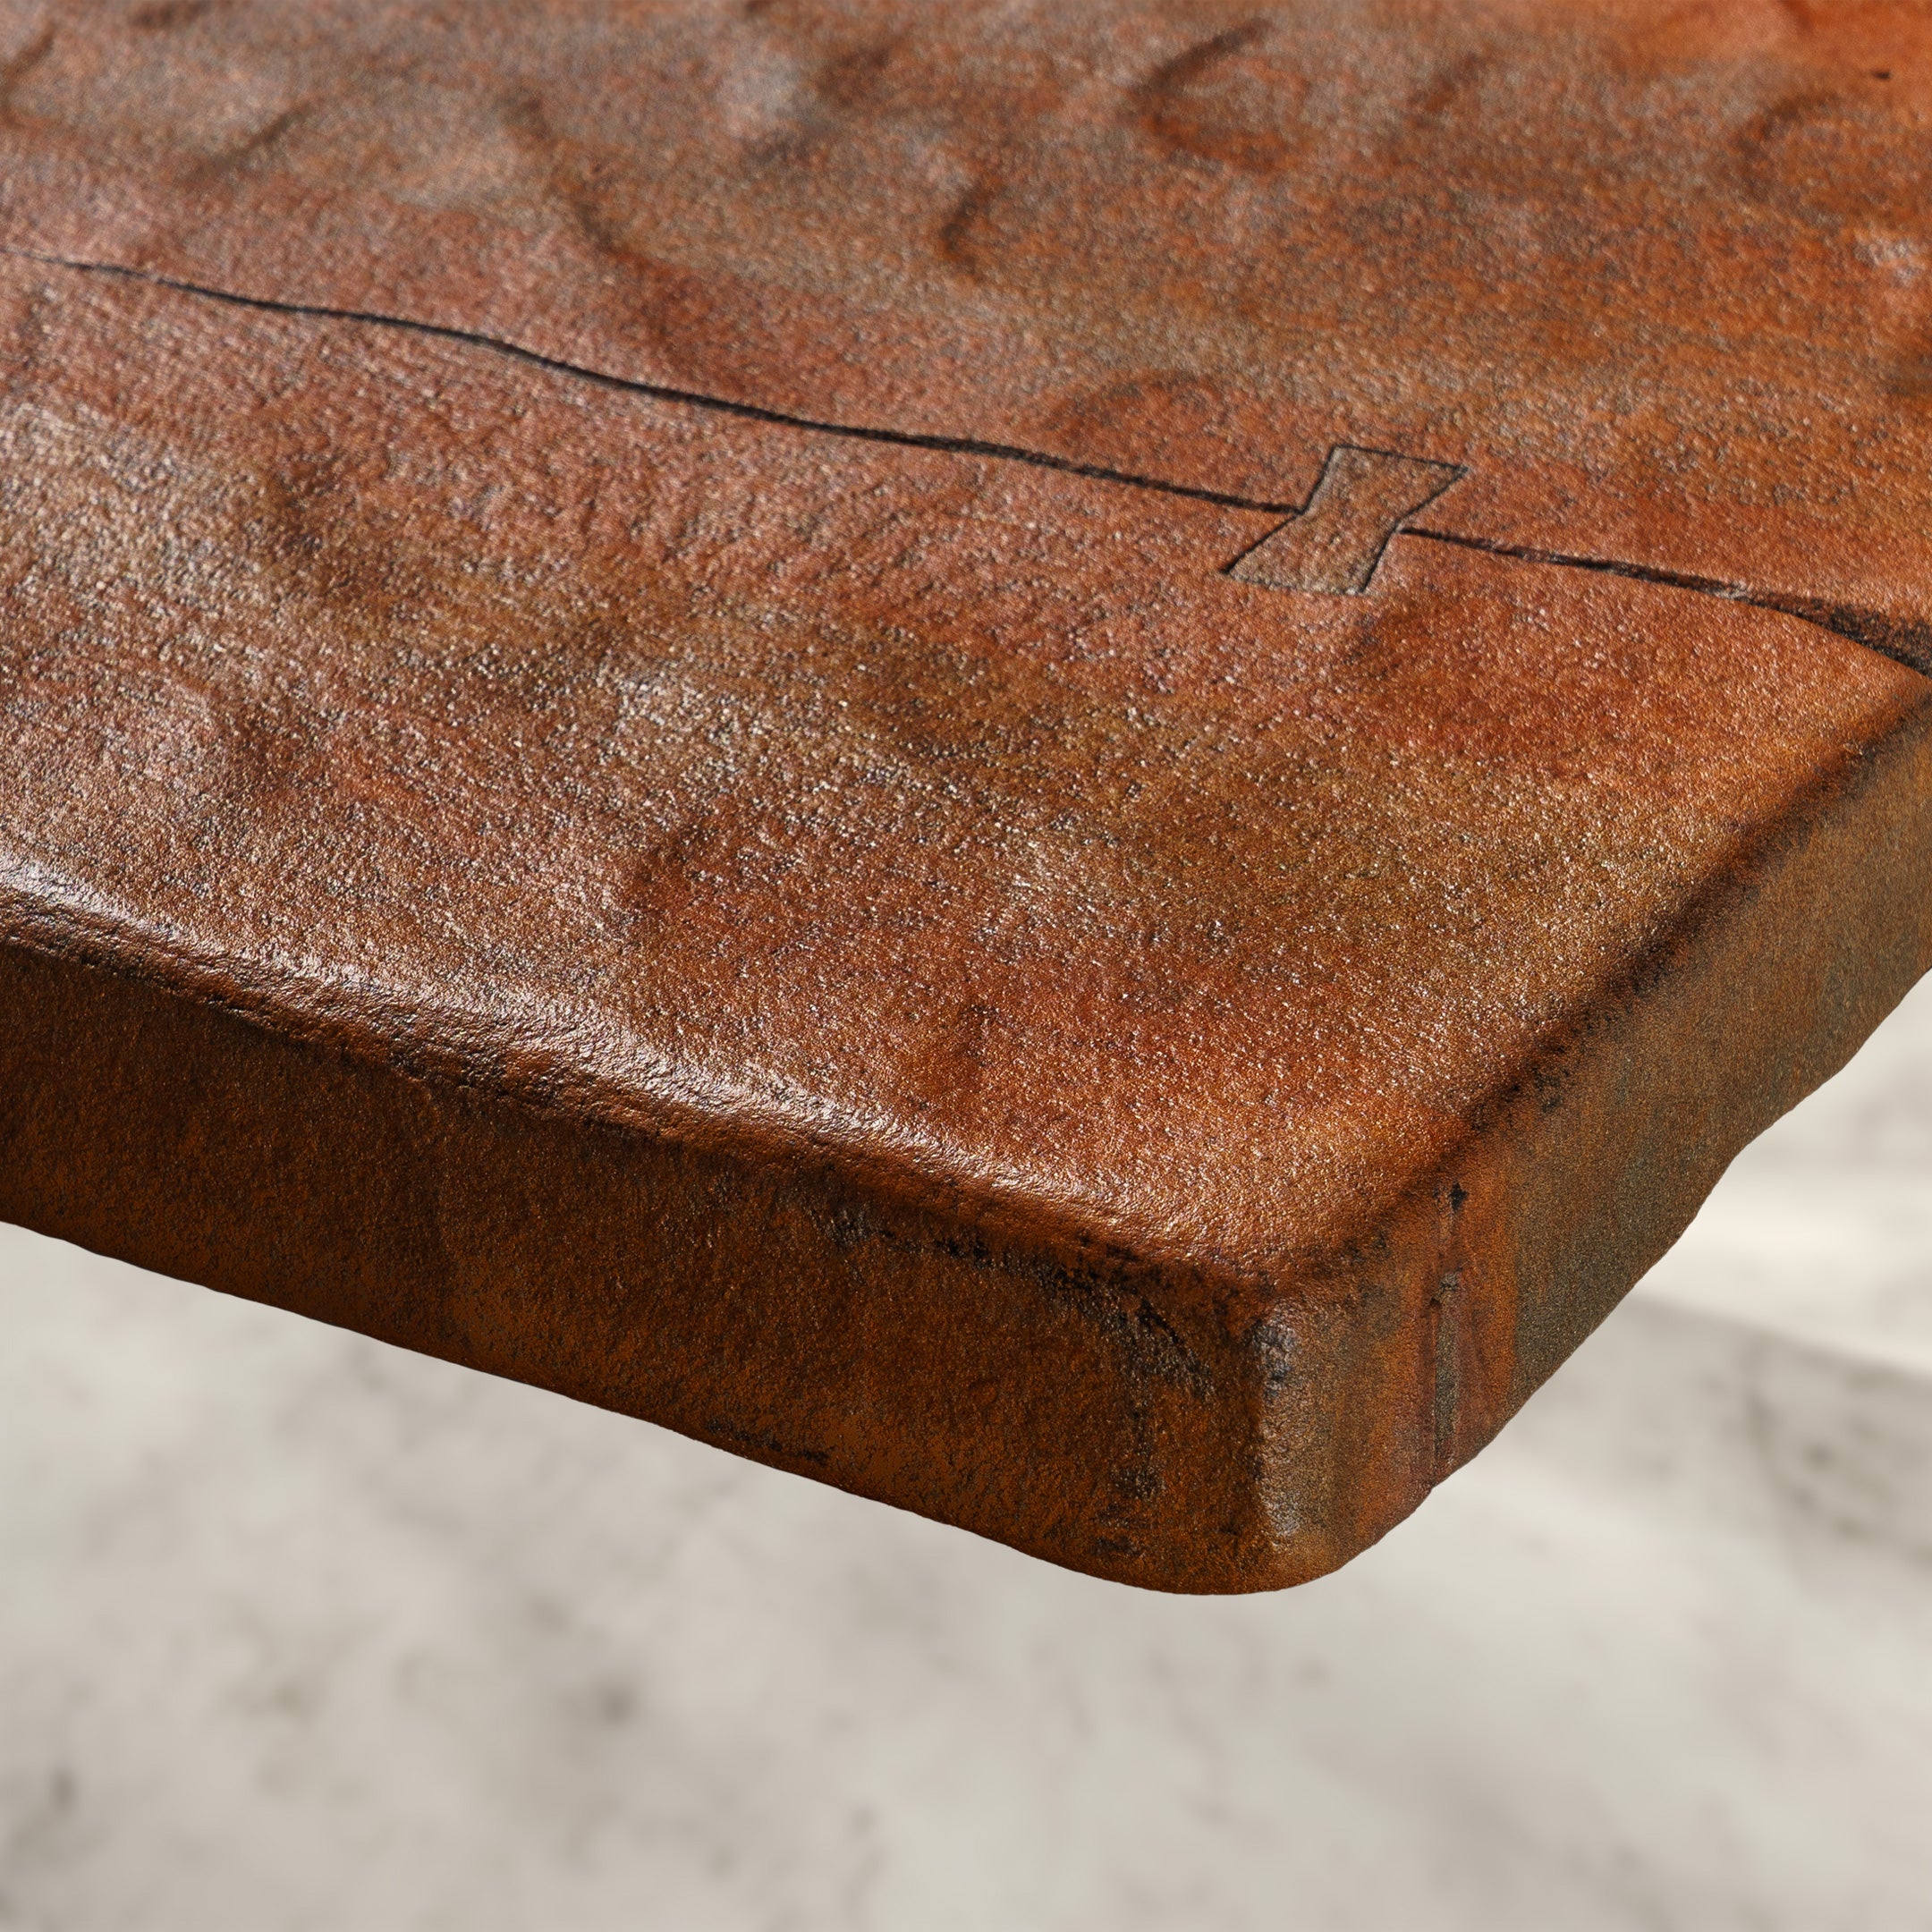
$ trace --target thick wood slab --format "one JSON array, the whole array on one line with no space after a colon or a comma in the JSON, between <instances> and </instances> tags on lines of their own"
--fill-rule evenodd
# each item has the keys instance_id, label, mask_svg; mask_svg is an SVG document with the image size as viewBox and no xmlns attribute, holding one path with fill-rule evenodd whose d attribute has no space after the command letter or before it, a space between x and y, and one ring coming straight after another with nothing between
<instances>
[{"instance_id":1,"label":"thick wood slab","mask_svg":"<svg viewBox=\"0 0 1932 1932\"><path fill-rule=\"evenodd\" d=\"M0 792L0 1213L166 1270L621 1409L1099 1573L1167 1589L1251 1589L1318 1574L1375 1538L1491 1435L1679 1232L1736 1148L1839 1063L1932 959L1927 430L1922 27L1902 13L1808 27L1789 9L1223 13L716 10L199 7L0 14L0 723L10 783Z\"/></svg>"}]
</instances>

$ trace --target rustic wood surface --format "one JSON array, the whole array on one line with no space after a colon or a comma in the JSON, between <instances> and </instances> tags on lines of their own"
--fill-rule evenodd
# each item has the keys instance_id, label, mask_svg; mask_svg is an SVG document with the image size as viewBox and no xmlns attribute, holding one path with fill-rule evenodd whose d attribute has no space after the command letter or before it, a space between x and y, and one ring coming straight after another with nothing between
<instances>
[{"instance_id":1,"label":"rustic wood surface","mask_svg":"<svg viewBox=\"0 0 1932 1932\"><path fill-rule=\"evenodd\" d=\"M1165 1589L1263 1589L1321 1572L1377 1537L1489 1437L1680 1231L1735 1149L1838 1064L1932 960L1931 661L1932 30L1905 9L1397 6L1268 15L1216 8L235 6L0 8L0 1213L137 1261L616 1408L1099 1573Z\"/></svg>"}]
</instances>

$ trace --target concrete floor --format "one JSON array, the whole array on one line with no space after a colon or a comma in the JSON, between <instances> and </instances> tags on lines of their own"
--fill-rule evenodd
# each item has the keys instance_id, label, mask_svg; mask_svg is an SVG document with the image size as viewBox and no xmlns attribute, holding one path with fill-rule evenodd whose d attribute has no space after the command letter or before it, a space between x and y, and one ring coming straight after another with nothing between
<instances>
[{"instance_id":1,"label":"concrete floor","mask_svg":"<svg viewBox=\"0 0 1932 1932\"><path fill-rule=\"evenodd\" d=\"M1379 1546L1335 1578L1272 1598L1173 1600L1096 1583L630 1422L139 1272L17 1231L0 1231L0 1927L43 1932L596 1932L610 1928L1211 1932L1216 1928L1932 1929L1932 986L1911 999L1846 1073L1744 1156L1680 1247L1495 1445Z\"/></svg>"}]
</instances>

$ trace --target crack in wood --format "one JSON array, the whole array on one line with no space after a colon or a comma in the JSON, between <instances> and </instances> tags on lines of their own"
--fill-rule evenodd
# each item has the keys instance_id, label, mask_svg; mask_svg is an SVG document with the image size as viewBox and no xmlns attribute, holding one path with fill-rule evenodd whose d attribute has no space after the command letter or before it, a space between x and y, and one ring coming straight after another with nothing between
<instances>
[{"instance_id":1,"label":"crack in wood","mask_svg":"<svg viewBox=\"0 0 1932 1932\"><path fill-rule=\"evenodd\" d=\"M1932 623L1796 594L1758 591L1734 582L1622 561L1563 553L1411 525L1408 521L1467 472L1463 466L1349 444L1334 445L1307 504L1274 502L1097 465L1004 443L824 419L615 374L557 358L487 333L370 310L248 295L136 267L0 244L0 255L64 271L133 282L187 296L276 315L394 329L476 347L549 372L652 400L842 439L999 461L1283 520L1222 569L1233 580L1273 589L1352 596L1368 592L1386 547L1399 535L1457 546L1531 564L1604 572L1779 612L1856 642L1922 674L1932 675Z\"/></svg>"},{"instance_id":2,"label":"crack in wood","mask_svg":"<svg viewBox=\"0 0 1932 1932\"><path fill-rule=\"evenodd\" d=\"M1761 590L1723 580L1616 560L1560 552L1437 530L1408 526L1401 533L1411 538L1463 547L1525 563L1605 573L1705 595L1788 615L1860 645L1923 675L1932 676L1932 623L1826 599Z\"/></svg>"},{"instance_id":3,"label":"crack in wood","mask_svg":"<svg viewBox=\"0 0 1932 1932\"><path fill-rule=\"evenodd\" d=\"M251 296L126 266L53 255L0 244L0 254L76 273L117 278L244 309L309 319L331 320L397 330L474 346L557 374L654 400L775 426L845 439L1014 462L1100 482L1142 489L1218 506L1283 516L1297 514L1301 506L1191 486L993 441L921 433L816 418L615 374L550 356L508 339L447 325L367 310Z\"/></svg>"}]
</instances>

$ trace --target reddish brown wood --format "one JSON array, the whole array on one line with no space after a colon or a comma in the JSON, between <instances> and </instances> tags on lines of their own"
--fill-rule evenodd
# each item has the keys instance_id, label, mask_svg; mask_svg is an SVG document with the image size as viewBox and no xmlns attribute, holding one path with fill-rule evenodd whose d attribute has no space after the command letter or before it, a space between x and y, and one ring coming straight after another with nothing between
<instances>
[{"instance_id":1,"label":"reddish brown wood","mask_svg":"<svg viewBox=\"0 0 1932 1932\"><path fill-rule=\"evenodd\" d=\"M1932 959L1928 718L1928 29L1916 13L1754 8L1057 9L204 6L0 13L0 1213L149 1265L628 1411L1108 1577L1203 1591L1287 1584L1344 1561L1480 1446L1672 1240L1739 1146L1836 1066Z\"/></svg>"}]
</instances>

